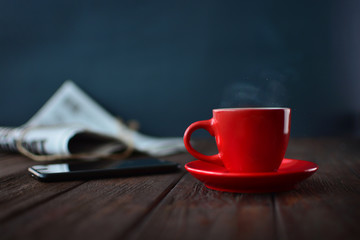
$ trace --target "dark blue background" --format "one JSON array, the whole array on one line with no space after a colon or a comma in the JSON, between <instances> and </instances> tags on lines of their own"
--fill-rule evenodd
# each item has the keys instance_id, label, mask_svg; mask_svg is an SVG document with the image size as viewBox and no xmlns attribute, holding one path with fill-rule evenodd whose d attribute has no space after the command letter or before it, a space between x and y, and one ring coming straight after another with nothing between
<instances>
[{"instance_id":1,"label":"dark blue background","mask_svg":"<svg viewBox=\"0 0 360 240\"><path fill-rule=\"evenodd\" d=\"M24 123L34 114L65 80L71 79L109 111L126 119L138 119L143 133L159 136L181 136L190 122L210 118L212 108L239 106L287 106L293 108L292 123L292 136L354 135L357 130L357 117L360 107L358 70L360 55L359 46L359 16L360 4L353 1L263 1L75 1L65 0L45 1L0 1L0 8L0 126L17 126Z\"/></svg>"}]
</instances>

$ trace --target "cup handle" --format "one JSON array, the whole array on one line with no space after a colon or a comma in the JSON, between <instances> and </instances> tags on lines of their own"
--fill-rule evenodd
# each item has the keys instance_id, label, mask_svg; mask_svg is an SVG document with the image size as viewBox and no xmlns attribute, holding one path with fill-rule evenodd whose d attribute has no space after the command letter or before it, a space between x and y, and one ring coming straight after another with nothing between
<instances>
[{"instance_id":1,"label":"cup handle","mask_svg":"<svg viewBox=\"0 0 360 240\"><path fill-rule=\"evenodd\" d=\"M184 134L184 143L187 150L191 155L200 160L223 165L221 160L219 154L211 155L212 156L205 155L197 151L191 146L190 141L192 133L198 129L204 129L208 131L211 135L212 136L214 136L213 124L213 120L209 118L209 120L198 121L191 124L186 130Z\"/></svg>"}]
</instances>

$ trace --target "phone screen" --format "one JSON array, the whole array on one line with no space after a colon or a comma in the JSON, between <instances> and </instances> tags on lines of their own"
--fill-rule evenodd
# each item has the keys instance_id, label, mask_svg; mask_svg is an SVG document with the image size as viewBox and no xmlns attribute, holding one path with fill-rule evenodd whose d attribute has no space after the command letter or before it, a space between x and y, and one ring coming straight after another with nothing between
<instances>
[{"instance_id":1,"label":"phone screen","mask_svg":"<svg viewBox=\"0 0 360 240\"><path fill-rule=\"evenodd\" d=\"M141 158L143 159L124 160L114 161L108 160L104 160L93 162L71 163L66 163L42 165L37 165L33 166L28 169L32 176L43 181L51 181L68 180L100 178L111 177L122 177L139 175L163 173L173 172L179 170L179 164L173 162L151 158Z\"/></svg>"}]
</instances>

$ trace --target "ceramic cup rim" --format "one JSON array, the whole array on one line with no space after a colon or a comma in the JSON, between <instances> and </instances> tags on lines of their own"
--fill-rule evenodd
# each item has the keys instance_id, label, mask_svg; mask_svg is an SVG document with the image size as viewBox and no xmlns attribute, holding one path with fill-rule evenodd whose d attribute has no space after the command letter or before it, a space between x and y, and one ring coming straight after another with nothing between
<instances>
[{"instance_id":1,"label":"ceramic cup rim","mask_svg":"<svg viewBox=\"0 0 360 240\"><path fill-rule=\"evenodd\" d=\"M255 110L290 110L290 108L286 107L246 107L242 108L221 108L213 109L213 112L227 111L238 111Z\"/></svg>"}]
</instances>

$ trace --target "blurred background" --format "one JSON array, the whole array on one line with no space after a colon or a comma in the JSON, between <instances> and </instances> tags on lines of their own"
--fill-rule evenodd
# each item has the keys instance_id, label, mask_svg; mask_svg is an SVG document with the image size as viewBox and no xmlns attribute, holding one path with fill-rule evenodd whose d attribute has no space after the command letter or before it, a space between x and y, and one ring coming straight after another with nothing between
<instances>
[{"instance_id":1,"label":"blurred background","mask_svg":"<svg viewBox=\"0 0 360 240\"><path fill-rule=\"evenodd\" d=\"M360 129L360 13L360 1L301 1L293 2L284 0L222 1L72 1L68 0L38 1L1 0L0 5L0 126L18 126L24 123L46 102L65 80L70 79L113 114L125 119L137 119L140 123L142 132L153 136L182 136L187 126L192 122L211 118L213 108L255 106L286 106L292 108L292 137L321 136L360 136Z\"/></svg>"}]
</instances>

